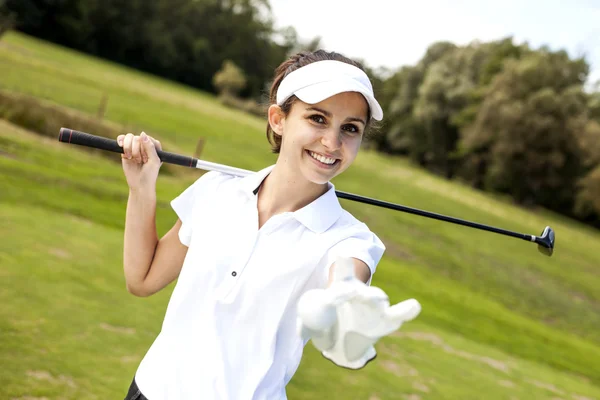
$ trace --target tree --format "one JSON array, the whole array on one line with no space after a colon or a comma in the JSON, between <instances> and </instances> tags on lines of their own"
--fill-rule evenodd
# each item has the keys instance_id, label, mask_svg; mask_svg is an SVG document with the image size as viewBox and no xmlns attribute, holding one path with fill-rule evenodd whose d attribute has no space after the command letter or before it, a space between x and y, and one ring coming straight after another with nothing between
<instances>
[{"instance_id":1,"label":"tree","mask_svg":"<svg viewBox=\"0 0 600 400\"><path fill-rule=\"evenodd\" d=\"M246 86L246 79L243 71L230 60L226 60L223 64L222 68L216 73L213 79L213 83L221 95L230 96L235 96Z\"/></svg>"},{"instance_id":2,"label":"tree","mask_svg":"<svg viewBox=\"0 0 600 400\"><path fill-rule=\"evenodd\" d=\"M600 91L595 91L597 92L593 92L590 96L589 105L590 117L600 123ZM600 88L600 81L599 83L599 90Z\"/></svg>"},{"instance_id":3,"label":"tree","mask_svg":"<svg viewBox=\"0 0 600 400\"><path fill-rule=\"evenodd\" d=\"M380 150L395 154L410 155L418 164L423 164L422 155L426 152L426 148L420 146L422 133L421 125L417 121L413 113L414 105L418 96L418 91L422 81L423 73L421 68L408 66L402 68L384 84L384 101L383 106L387 113L387 126L385 140L379 146ZM392 99L385 99L388 96Z\"/></svg>"},{"instance_id":4,"label":"tree","mask_svg":"<svg viewBox=\"0 0 600 400\"><path fill-rule=\"evenodd\" d=\"M486 80L489 75L501 70L503 57L507 57L512 52L501 49L513 46L511 41L503 40L499 42L483 43L474 42L464 47L458 47L446 52L431 64L419 89L419 94L414 110L415 117L423 128L422 140L424 144L420 146L427 149L425 154L426 164L430 169L448 178L453 176L457 165L460 160L459 155L456 151L462 125L469 117L467 112L481 101L479 95L481 87L481 82Z\"/></svg>"},{"instance_id":5,"label":"tree","mask_svg":"<svg viewBox=\"0 0 600 400\"><path fill-rule=\"evenodd\" d=\"M493 79L473 124L466 129L460 144L470 155L478 158L480 178L486 188L509 193L519 202L531 204L537 203L562 212L571 213L577 181L583 172L582 151L579 138L587 123L587 99L582 87L589 68L583 59L570 60L565 52L538 51L526 56L521 60L509 60L500 74Z\"/></svg>"},{"instance_id":6,"label":"tree","mask_svg":"<svg viewBox=\"0 0 600 400\"><path fill-rule=\"evenodd\" d=\"M418 97L418 91L430 66L447 53L452 51L457 47L449 42L436 42L429 46L424 56L416 66L403 67L385 81L381 86L383 97L382 106L386 115L386 134L380 137L377 144L378 150L395 154L409 155L420 164L424 166L424 157L425 151L424 142L420 140L422 131L421 126L416 120L413 113L414 107Z\"/></svg>"},{"instance_id":7,"label":"tree","mask_svg":"<svg viewBox=\"0 0 600 400\"><path fill-rule=\"evenodd\" d=\"M585 167L587 171L583 177L578 183L578 191L576 197L575 210L575 214L579 217L592 223L600 227L600 122L590 119L580 139L580 145L584 152L583 161Z\"/></svg>"},{"instance_id":8,"label":"tree","mask_svg":"<svg viewBox=\"0 0 600 400\"><path fill-rule=\"evenodd\" d=\"M404 67L385 82L385 93L393 93L391 100L386 101L387 127L385 139L379 143L379 149L393 153L409 155L415 162L449 178L455 175L462 162L462 154L457 146L464 127L472 123L485 93L485 89L492 77L501 71L506 60L512 58L518 58L528 50L527 45L515 45L511 37L488 43L474 42L467 46L460 47L448 42L438 42L430 46L423 57L416 66Z\"/></svg>"},{"instance_id":9,"label":"tree","mask_svg":"<svg viewBox=\"0 0 600 400\"><path fill-rule=\"evenodd\" d=\"M11 29L14 28L16 20L15 19L15 14L10 11L6 6L5 0L0 0L0 37L6 32Z\"/></svg>"}]
</instances>

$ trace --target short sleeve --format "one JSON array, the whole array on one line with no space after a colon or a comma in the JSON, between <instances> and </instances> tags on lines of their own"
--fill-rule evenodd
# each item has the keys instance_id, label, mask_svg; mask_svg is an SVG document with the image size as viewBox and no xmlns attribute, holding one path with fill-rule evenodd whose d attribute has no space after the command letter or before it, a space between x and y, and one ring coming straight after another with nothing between
<instances>
[{"instance_id":1,"label":"short sleeve","mask_svg":"<svg viewBox=\"0 0 600 400\"><path fill-rule=\"evenodd\" d=\"M206 198L207 194L211 193L213 187L217 182L221 173L212 171L206 173L187 188L178 196L171 201L171 205L178 217L182 221L182 225L179 231L179 238L182 244L189 247L193 231L194 210L198 210L198 202Z\"/></svg>"},{"instance_id":2,"label":"short sleeve","mask_svg":"<svg viewBox=\"0 0 600 400\"><path fill-rule=\"evenodd\" d=\"M377 266L385 251L385 246L381 240L362 223L359 228L354 231L351 235L332 246L327 253L326 262L326 278L328 280L330 268L338 257L350 258L356 258L366 263L371 272L371 277L367 283L370 284Z\"/></svg>"}]
</instances>

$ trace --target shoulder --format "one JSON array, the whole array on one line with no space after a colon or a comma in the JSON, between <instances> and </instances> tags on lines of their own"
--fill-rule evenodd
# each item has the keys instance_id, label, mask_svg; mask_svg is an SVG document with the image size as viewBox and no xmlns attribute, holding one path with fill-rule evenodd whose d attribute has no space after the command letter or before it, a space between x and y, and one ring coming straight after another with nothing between
<instances>
[{"instance_id":1,"label":"shoulder","mask_svg":"<svg viewBox=\"0 0 600 400\"><path fill-rule=\"evenodd\" d=\"M328 240L329 248L324 258L325 278L329 278L329 267L339 258L354 258L362 261L369 267L372 277L375 272L376 268L386 249L385 245L375 233L371 231L367 224L358 219L346 210L342 209L341 215L325 234L330 235Z\"/></svg>"},{"instance_id":2,"label":"shoulder","mask_svg":"<svg viewBox=\"0 0 600 400\"><path fill-rule=\"evenodd\" d=\"M210 171L205 173L200 177L191 185L192 187L215 186L219 186L225 183L235 181L240 179L238 177L220 172L216 171Z\"/></svg>"},{"instance_id":3,"label":"shoulder","mask_svg":"<svg viewBox=\"0 0 600 400\"><path fill-rule=\"evenodd\" d=\"M242 178L220 172L214 171L209 171L197 179L190 185L186 191L189 191L195 197L201 197L205 199L212 198L219 195L225 190L238 182Z\"/></svg>"},{"instance_id":4,"label":"shoulder","mask_svg":"<svg viewBox=\"0 0 600 400\"><path fill-rule=\"evenodd\" d=\"M205 173L184 189L171 203L174 208L182 211L185 209L193 208L212 200L223 196L223 191L221 188L229 183L239 178L216 171L210 171Z\"/></svg>"},{"instance_id":5,"label":"shoulder","mask_svg":"<svg viewBox=\"0 0 600 400\"><path fill-rule=\"evenodd\" d=\"M354 246L370 248L375 248L382 253L385 251L385 246L381 240L369 227L366 223L358 219L350 213L342 208L340 216L332 226L328 229L326 233L330 238L329 242L334 246Z\"/></svg>"},{"instance_id":6,"label":"shoulder","mask_svg":"<svg viewBox=\"0 0 600 400\"><path fill-rule=\"evenodd\" d=\"M337 235L347 236L351 236L358 233L373 234L367 224L362 221L358 219L348 211L342 208L341 211L340 216L334 224L330 227L329 231Z\"/></svg>"}]
</instances>

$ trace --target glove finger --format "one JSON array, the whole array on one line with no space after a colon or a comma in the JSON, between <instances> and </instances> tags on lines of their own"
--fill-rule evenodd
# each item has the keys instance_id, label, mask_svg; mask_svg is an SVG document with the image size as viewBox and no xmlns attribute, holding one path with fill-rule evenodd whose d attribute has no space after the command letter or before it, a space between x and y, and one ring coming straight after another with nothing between
<instances>
[{"instance_id":1,"label":"glove finger","mask_svg":"<svg viewBox=\"0 0 600 400\"><path fill-rule=\"evenodd\" d=\"M386 309L385 314L387 318L393 321L403 322L412 320L418 316L421 311L421 306L419 302L415 299L410 299L399 303Z\"/></svg>"},{"instance_id":2,"label":"glove finger","mask_svg":"<svg viewBox=\"0 0 600 400\"><path fill-rule=\"evenodd\" d=\"M358 292L357 291L357 286L350 284L339 283L332 286L327 290L329 297L329 305L337 306L350 300L356 297Z\"/></svg>"},{"instance_id":3,"label":"glove finger","mask_svg":"<svg viewBox=\"0 0 600 400\"><path fill-rule=\"evenodd\" d=\"M373 305L389 307L389 299L386 293L381 289L377 287L366 286L359 288L357 295L357 299Z\"/></svg>"}]
</instances>

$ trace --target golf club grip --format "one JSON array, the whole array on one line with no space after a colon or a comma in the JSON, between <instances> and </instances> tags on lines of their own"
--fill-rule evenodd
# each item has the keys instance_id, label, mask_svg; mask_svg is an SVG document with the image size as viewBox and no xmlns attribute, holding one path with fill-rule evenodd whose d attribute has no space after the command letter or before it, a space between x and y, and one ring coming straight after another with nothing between
<instances>
[{"instance_id":1,"label":"golf club grip","mask_svg":"<svg viewBox=\"0 0 600 400\"><path fill-rule=\"evenodd\" d=\"M62 127L60 130L58 140L65 143L81 145L84 146L123 154L123 148L118 144L116 140L90 134ZM189 156L185 156L160 150L156 150L161 162L189 167L196 167L197 159Z\"/></svg>"}]
</instances>

